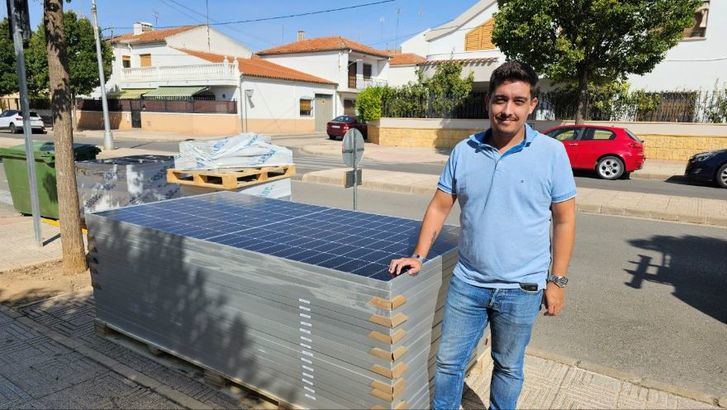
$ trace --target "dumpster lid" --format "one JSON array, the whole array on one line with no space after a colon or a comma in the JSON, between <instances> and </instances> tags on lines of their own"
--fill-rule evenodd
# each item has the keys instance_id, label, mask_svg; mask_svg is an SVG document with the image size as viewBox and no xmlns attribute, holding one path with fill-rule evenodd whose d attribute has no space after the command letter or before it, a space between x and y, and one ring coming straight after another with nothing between
<instances>
[{"instance_id":1,"label":"dumpster lid","mask_svg":"<svg viewBox=\"0 0 727 410\"><path fill-rule=\"evenodd\" d=\"M55 162L55 150L54 143L49 141L33 141L34 159L46 162ZM100 150L96 145L75 143L74 142L73 147L76 160L94 159ZM10 148L0 148L0 157L22 159L26 159L25 147L24 143Z\"/></svg>"}]
</instances>

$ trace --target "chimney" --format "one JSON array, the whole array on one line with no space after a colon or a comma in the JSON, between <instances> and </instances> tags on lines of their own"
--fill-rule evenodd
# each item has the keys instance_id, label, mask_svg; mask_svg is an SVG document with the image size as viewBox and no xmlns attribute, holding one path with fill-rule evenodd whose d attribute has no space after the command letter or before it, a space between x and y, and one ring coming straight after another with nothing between
<instances>
[{"instance_id":1,"label":"chimney","mask_svg":"<svg viewBox=\"0 0 727 410\"><path fill-rule=\"evenodd\" d=\"M151 31L153 30L153 26L151 23L143 22L135 22L133 26L133 34L136 35L142 34L144 32Z\"/></svg>"},{"instance_id":2,"label":"chimney","mask_svg":"<svg viewBox=\"0 0 727 410\"><path fill-rule=\"evenodd\" d=\"M296 41L301 41L305 39L305 31L303 30L298 30L297 33L297 37Z\"/></svg>"}]
</instances>

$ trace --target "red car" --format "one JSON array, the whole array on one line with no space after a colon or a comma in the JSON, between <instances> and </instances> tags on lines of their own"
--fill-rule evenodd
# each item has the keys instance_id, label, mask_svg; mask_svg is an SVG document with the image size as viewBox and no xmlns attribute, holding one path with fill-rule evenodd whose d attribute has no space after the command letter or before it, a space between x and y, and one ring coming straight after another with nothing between
<instances>
[{"instance_id":1,"label":"red car","mask_svg":"<svg viewBox=\"0 0 727 410\"><path fill-rule=\"evenodd\" d=\"M327 123L327 133L330 139L343 139L344 136L349 129L354 128L358 129L362 134L364 139L367 140L367 124L359 122L356 116L348 115L342 115L335 118Z\"/></svg>"},{"instance_id":2,"label":"red car","mask_svg":"<svg viewBox=\"0 0 727 410\"><path fill-rule=\"evenodd\" d=\"M548 130L544 134L561 141L565 147L573 169L594 170L600 178L612 180L628 177L629 173L642 168L645 160L643 142L627 129L618 127L586 125L563 125Z\"/></svg>"}]
</instances>

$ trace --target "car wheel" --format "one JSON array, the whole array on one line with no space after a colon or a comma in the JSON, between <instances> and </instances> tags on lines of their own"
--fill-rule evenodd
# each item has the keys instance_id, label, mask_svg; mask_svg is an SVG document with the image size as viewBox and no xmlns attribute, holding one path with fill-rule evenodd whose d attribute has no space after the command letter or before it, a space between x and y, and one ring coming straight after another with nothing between
<instances>
[{"instance_id":1,"label":"car wheel","mask_svg":"<svg viewBox=\"0 0 727 410\"><path fill-rule=\"evenodd\" d=\"M724 163L718 170L716 176L716 181L717 185L723 188L727 188L727 163Z\"/></svg>"},{"instance_id":2,"label":"car wheel","mask_svg":"<svg viewBox=\"0 0 727 410\"><path fill-rule=\"evenodd\" d=\"M9 131L12 135L13 134L17 133L17 129L14 123L10 123L9 126Z\"/></svg>"},{"instance_id":3,"label":"car wheel","mask_svg":"<svg viewBox=\"0 0 727 410\"><path fill-rule=\"evenodd\" d=\"M334 140L336 139L336 137L332 135L328 134L329 139Z\"/></svg>"},{"instance_id":4,"label":"car wheel","mask_svg":"<svg viewBox=\"0 0 727 410\"><path fill-rule=\"evenodd\" d=\"M610 180L614 180L619 178L625 173L624 165L623 161L617 157L613 156L606 156L599 160L596 169L597 174L600 178Z\"/></svg>"}]
</instances>

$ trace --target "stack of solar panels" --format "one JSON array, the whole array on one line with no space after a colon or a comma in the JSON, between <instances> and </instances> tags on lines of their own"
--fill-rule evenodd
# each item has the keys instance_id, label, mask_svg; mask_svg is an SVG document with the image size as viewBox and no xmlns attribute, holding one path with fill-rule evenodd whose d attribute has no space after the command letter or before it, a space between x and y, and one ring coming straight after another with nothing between
<instances>
[{"instance_id":1,"label":"stack of solar panels","mask_svg":"<svg viewBox=\"0 0 727 410\"><path fill-rule=\"evenodd\" d=\"M157 155L136 155L113 158L82 161L76 162L77 178L77 186L82 214L118 208L125 206L158 201L178 197L180 193L180 186L176 184L169 184L166 180L167 169L173 167L175 159L171 156Z\"/></svg>"},{"instance_id":2,"label":"stack of solar panels","mask_svg":"<svg viewBox=\"0 0 727 410\"><path fill-rule=\"evenodd\" d=\"M433 362L440 330L446 288L457 257L457 228L445 227L419 274L391 277L386 267L392 258L411 254L420 227L417 221L223 192L135 206L87 215L92 277L98 318L112 328L232 379L242 382L298 406L312 408L420 408L429 406Z\"/></svg>"}]
</instances>

